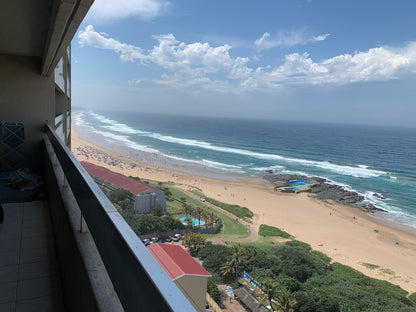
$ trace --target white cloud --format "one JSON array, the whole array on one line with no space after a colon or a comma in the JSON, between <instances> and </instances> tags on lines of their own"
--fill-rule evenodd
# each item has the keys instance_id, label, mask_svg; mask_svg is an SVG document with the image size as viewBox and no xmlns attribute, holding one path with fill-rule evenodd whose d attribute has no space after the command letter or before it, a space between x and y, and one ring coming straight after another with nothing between
<instances>
[{"instance_id":1,"label":"white cloud","mask_svg":"<svg viewBox=\"0 0 416 312\"><path fill-rule=\"evenodd\" d=\"M196 42L187 44L176 39L173 34L154 36L158 43L148 51L144 51L139 47L123 43L97 32L89 25L78 34L79 44L83 46L91 46L96 48L112 50L120 55L121 61L138 61L149 64L155 64L165 71L161 78L153 82L175 88L209 90L224 92L242 92L246 90L275 90L286 86L297 85L344 84L361 82L391 80L416 73L416 42L411 42L400 48L386 47L379 47L352 54L344 54L319 61L314 61L306 52L302 54L296 53L286 55L281 65L273 68L269 65L253 68L249 66L250 59L246 57L232 57L229 52L232 46L222 45L214 47L207 43ZM314 40L324 40L329 34L314 37ZM265 34L260 39L268 40L269 36Z\"/></svg>"},{"instance_id":2,"label":"white cloud","mask_svg":"<svg viewBox=\"0 0 416 312\"><path fill-rule=\"evenodd\" d=\"M295 84L300 85L341 84L347 84L359 82L382 81L396 79L404 74L414 72L416 68L416 42L412 42L399 49L394 49L390 47L383 47L373 48L363 52L357 52L353 55L349 54L344 54L318 62L314 62L307 53L300 54L296 53L285 56L285 60L282 65L270 71L255 76L257 85L262 84L270 87Z\"/></svg>"},{"instance_id":3,"label":"white cloud","mask_svg":"<svg viewBox=\"0 0 416 312\"><path fill-rule=\"evenodd\" d=\"M169 71L185 75L189 77L200 77L212 74L223 74L227 75L232 79L247 75L252 71L246 65L249 59L241 57L232 58L229 53L231 46L225 45L213 47L206 43L197 42L188 44L179 41L171 34L154 36L158 43L144 55L142 48L120 42L95 31L92 25L88 25L78 35L78 43L82 46L88 45L96 48L112 50L120 54L121 61L131 61L138 60L142 62L150 62L156 64Z\"/></svg>"},{"instance_id":4,"label":"white cloud","mask_svg":"<svg viewBox=\"0 0 416 312\"><path fill-rule=\"evenodd\" d=\"M89 14L89 17L97 21L104 21L124 18L135 17L145 20L153 19L163 13L170 5L170 3L166 1L154 0L116 0L118 1L110 0L98 0L94 2Z\"/></svg>"},{"instance_id":5,"label":"white cloud","mask_svg":"<svg viewBox=\"0 0 416 312\"><path fill-rule=\"evenodd\" d=\"M128 80L128 84L133 85L137 85L141 83L143 81L137 78L133 78L133 79Z\"/></svg>"},{"instance_id":6,"label":"white cloud","mask_svg":"<svg viewBox=\"0 0 416 312\"><path fill-rule=\"evenodd\" d=\"M261 50L271 49L277 47L290 47L298 45L304 45L310 43L314 43L325 40L330 34L329 33L311 37L307 34L306 29L299 29L301 30L289 31L281 31L272 36L269 32L266 32L258 39L254 42L255 46Z\"/></svg>"},{"instance_id":7,"label":"white cloud","mask_svg":"<svg viewBox=\"0 0 416 312\"><path fill-rule=\"evenodd\" d=\"M329 36L331 35L328 33L320 35L319 35L312 38L312 42L316 42L323 41Z\"/></svg>"},{"instance_id":8,"label":"white cloud","mask_svg":"<svg viewBox=\"0 0 416 312\"><path fill-rule=\"evenodd\" d=\"M104 33L99 33L95 31L92 25L87 25L84 30L81 30L78 34L78 43L82 46L88 45L97 48L111 50L115 51L120 53L120 59L123 61L131 61L145 57L143 56L141 48L131 45L122 43L117 40L110 38Z\"/></svg>"}]
</instances>

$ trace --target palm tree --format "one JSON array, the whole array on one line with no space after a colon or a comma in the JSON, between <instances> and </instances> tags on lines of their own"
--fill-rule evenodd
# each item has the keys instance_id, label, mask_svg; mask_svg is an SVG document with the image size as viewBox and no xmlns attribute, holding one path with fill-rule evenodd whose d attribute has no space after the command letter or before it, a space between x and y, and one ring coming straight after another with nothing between
<instances>
[{"instance_id":1,"label":"palm tree","mask_svg":"<svg viewBox=\"0 0 416 312\"><path fill-rule=\"evenodd\" d=\"M214 226L215 218L215 216L213 212L212 211L210 215L209 215L211 226Z\"/></svg>"},{"instance_id":2,"label":"palm tree","mask_svg":"<svg viewBox=\"0 0 416 312\"><path fill-rule=\"evenodd\" d=\"M271 279L267 279L263 284L262 282L263 287L263 291L264 293L263 298L259 301L259 305L267 301L269 302L272 311L275 311L273 307L272 301L274 300L277 290L278 284L274 281Z\"/></svg>"},{"instance_id":3,"label":"palm tree","mask_svg":"<svg viewBox=\"0 0 416 312\"><path fill-rule=\"evenodd\" d=\"M203 218L205 222L205 226L207 229L209 221L210 217L209 213L207 211L203 211Z\"/></svg>"},{"instance_id":4,"label":"palm tree","mask_svg":"<svg viewBox=\"0 0 416 312\"><path fill-rule=\"evenodd\" d=\"M200 209L199 205L196 209L196 214L198 221L198 228L200 228L200 222L203 211L201 207Z\"/></svg>"},{"instance_id":5,"label":"palm tree","mask_svg":"<svg viewBox=\"0 0 416 312\"><path fill-rule=\"evenodd\" d=\"M241 263L243 260L246 254L246 250L239 246L235 245L234 244L232 254L229 256L227 262L221 266L220 270L222 275L225 276L235 275L236 284L237 283L238 277L238 273L241 268Z\"/></svg>"},{"instance_id":6,"label":"palm tree","mask_svg":"<svg viewBox=\"0 0 416 312\"><path fill-rule=\"evenodd\" d=\"M294 307L297 303L295 299L291 299L289 293L286 289L282 289L276 293L276 295L274 299L272 299L273 303L275 303L278 309L278 311L285 312L292 312L294 311Z\"/></svg>"},{"instance_id":7,"label":"palm tree","mask_svg":"<svg viewBox=\"0 0 416 312\"><path fill-rule=\"evenodd\" d=\"M190 206L188 204L184 203L183 204L183 205L185 213L186 218L187 218L189 213L190 213Z\"/></svg>"}]
</instances>

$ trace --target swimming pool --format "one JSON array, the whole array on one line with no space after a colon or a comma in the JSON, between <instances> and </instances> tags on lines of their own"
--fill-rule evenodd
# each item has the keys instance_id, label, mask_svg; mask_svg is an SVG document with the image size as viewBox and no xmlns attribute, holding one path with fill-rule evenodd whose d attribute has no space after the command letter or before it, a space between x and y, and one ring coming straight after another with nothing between
<instances>
[{"instance_id":1,"label":"swimming pool","mask_svg":"<svg viewBox=\"0 0 416 312\"><path fill-rule=\"evenodd\" d=\"M291 181L290 180L289 185L293 186L300 185L308 185L312 184L312 182L301 180L297 180L295 181Z\"/></svg>"},{"instance_id":2,"label":"swimming pool","mask_svg":"<svg viewBox=\"0 0 416 312\"><path fill-rule=\"evenodd\" d=\"M201 220L199 221L193 217L188 216L188 220L189 219L191 219L193 226L204 225L205 225L206 222ZM184 220L187 219L187 217L186 216L182 216L177 219L180 220L182 224L187 225L189 224Z\"/></svg>"}]
</instances>

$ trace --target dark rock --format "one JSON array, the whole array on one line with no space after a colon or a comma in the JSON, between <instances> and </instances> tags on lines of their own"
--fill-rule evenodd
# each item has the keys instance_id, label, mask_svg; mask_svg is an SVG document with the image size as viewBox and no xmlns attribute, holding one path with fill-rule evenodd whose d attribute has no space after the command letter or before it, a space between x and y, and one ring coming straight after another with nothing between
<instances>
[{"instance_id":1,"label":"dark rock","mask_svg":"<svg viewBox=\"0 0 416 312\"><path fill-rule=\"evenodd\" d=\"M328 183L328 180L318 177L309 177L301 175L287 174L271 174L263 177L263 178L275 185L275 188L280 187L289 186L289 181L296 180L304 180L316 183L309 188L310 189L303 192L309 192L316 195L317 198L324 201L332 200L338 203L355 207L357 207L365 211L370 212L379 211L386 212L386 211L371 204L360 203L365 199L363 196L356 192L349 191L338 185ZM381 199L386 199L380 194L374 193L375 196Z\"/></svg>"},{"instance_id":2,"label":"dark rock","mask_svg":"<svg viewBox=\"0 0 416 312\"><path fill-rule=\"evenodd\" d=\"M385 210L377 207L371 204L366 204L360 203L355 205L357 206L357 207L366 212L376 212L374 211L383 212L389 212Z\"/></svg>"},{"instance_id":3,"label":"dark rock","mask_svg":"<svg viewBox=\"0 0 416 312\"><path fill-rule=\"evenodd\" d=\"M381 194L377 193L373 193L373 196L380 199L384 200L387 198L385 197Z\"/></svg>"}]
</instances>

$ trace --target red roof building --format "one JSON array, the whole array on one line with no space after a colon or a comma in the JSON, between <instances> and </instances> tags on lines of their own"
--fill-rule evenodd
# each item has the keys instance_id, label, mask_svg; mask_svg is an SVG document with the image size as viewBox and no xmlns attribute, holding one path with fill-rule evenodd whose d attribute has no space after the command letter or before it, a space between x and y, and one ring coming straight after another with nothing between
<instances>
[{"instance_id":1,"label":"red roof building","mask_svg":"<svg viewBox=\"0 0 416 312\"><path fill-rule=\"evenodd\" d=\"M167 244L156 243L149 246L148 249L155 258L175 283L198 311L205 311L207 279L212 276L196 261L180 246Z\"/></svg>"},{"instance_id":2,"label":"red roof building","mask_svg":"<svg viewBox=\"0 0 416 312\"><path fill-rule=\"evenodd\" d=\"M106 181L119 188L124 189L130 191L133 195L138 195L150 189L157 190L146 183L128 177L122 174L115 172L103 167L94 164L89 162L81 161L81 163L88 173L96 177Z\"/></svg>"},{"instance_id":3,"label":"red roof building","mask_svg":"<svg viewBox=\"0 0 416 312\"><path fill-rule=\"evenodd\" d=\"M110 170L104 167L96 165L92 163L81 161L81 163L88 173L94 177L97 183L109 187L109 183L111 188L117 188L126 190L134 195L134 204L133 209L135 213L150 213L150 209L153 205L158 204L162 206L164 212L165 214L167 210L164 192L145 183L128 177L124 175Z\"/></svg>"}]
</instances>

